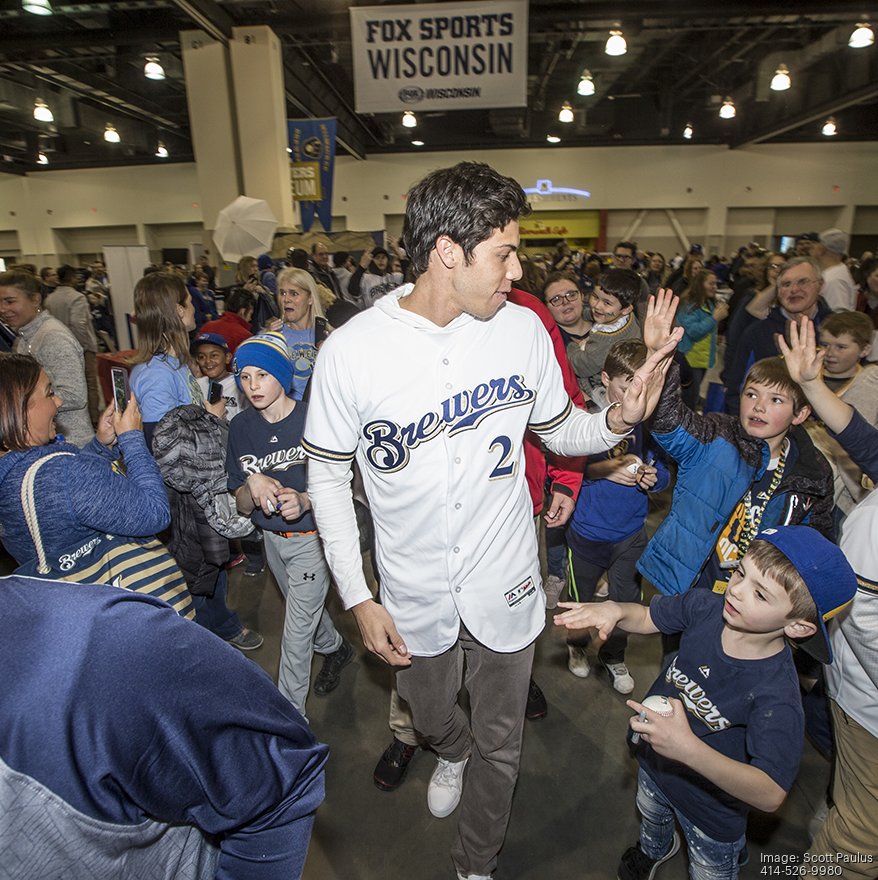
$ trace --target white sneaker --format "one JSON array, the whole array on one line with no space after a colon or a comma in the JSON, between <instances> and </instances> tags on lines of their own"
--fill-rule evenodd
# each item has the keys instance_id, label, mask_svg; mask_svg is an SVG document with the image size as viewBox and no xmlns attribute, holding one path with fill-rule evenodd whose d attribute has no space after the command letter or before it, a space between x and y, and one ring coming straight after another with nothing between
<instances>
[{"instance_id":1,"label":"white sneaker","mask_svg":"<svg viewBox=\"0 0 878 880\"><path fill-rule=\"evenodd\" d=\"M556 608L561 595L565 587L565 578L553 575L549 575L542 585L546 596L546 608L549 610Z\"/></svg>"},{"instance_id":2,"label":"white sneaker","mask_svg":"<svg viewBox=\"0 0 878 880\"><path fill-rule=\"evenodd\" d=\"M465 875L457 873L458 880L492 880L492 875L479 875L470 873L470 874Z\"/></svg>"},{"instance_id":3,"label":"white sneaker","mask_svg":"<svg viewBox=\"0 0 878 880\"><path fill-rule=\"evenodd\" d=\"M630 694L634 688L634 681L627 667L624 663L607 663L602 661L610 676L614 689L621 694Z\"/></svg>"},{"instance_id":4,"label":"white sneaker","mask_svg":"<svg viewBox=\"0 0 878 880\"><path fill-rule=\"evenodd\" d=\"M608 597L608 582L605 574L599 581L594 594L594 599L604 599Z\"/></svg>"},{"instance_id":5,"label":"white sneaker","mask_svg":"<svg viewBox=\"0 0 878 880\"><path fill-rule=\"evenodd\" d=\"M808 823L807 829L809 838L812 842L827 818L830 807L825 796L821 801Z\"/></svg>"},{"instance_id":6,"label":"white sneaker","mask_svg":"<svg viewBox=\"0 0 878 880\"><path fill-rule=\"evenodd\" d=\"M468 758L456 763L440 758L429 782L427 797L429 810L436 818L444 818L451 814L456 808L461 798L463 781L463 774Z\"/></svg>"},{"instance_id":7,"label":"white sneaker","mask_svg":"<svg viewBox=\"0 0 878 880\"><path fill-rule=\"evenodd\" d=\"M568 668L572 674L580 678L587 678L590 674L591 669L588 660L586 648L574 645L568 645Z\"/></svg>"}]
</instances>

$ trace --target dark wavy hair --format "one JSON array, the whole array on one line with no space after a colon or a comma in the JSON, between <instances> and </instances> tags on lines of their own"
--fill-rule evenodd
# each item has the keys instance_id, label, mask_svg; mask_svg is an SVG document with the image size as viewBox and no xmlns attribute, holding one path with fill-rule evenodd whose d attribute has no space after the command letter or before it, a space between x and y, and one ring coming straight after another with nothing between
<instances>
[{"instance_id":1,"label":"dark wavy hair","mask_svg":"<svg viewBox=\"0 0 878 880\"><path fill-rule=\"evenodd\" d=\"M616 297L619 301L622 307L633 306L637 303L641 290L641 278L634 270L613 268L606 271L600 276L599 287L606 293Z\"/></svg>"},{"instance_id":2,"label":"dark wavy hair","mask_svg":"<svg viewBox=\"0 0 878 880\"><path fill-rule=\"evenodd\" d=\"M524 190L513 178L503 176L485 163L463 162L455 166L434 171L409 190L402 234L402 241L415 278L427 272L430 255L439 236L446 235L463 249L465 259L468 265L476 247L491 236L495 230L504 228L510 223L531 212Z\"/></svg>"},{"instance_id":3,"label":"dark wavy hair","mask_svg":"<svg viewBox=\"0 0 878 880\"><path fill-rule=\"evenodd\" d=\"M0 451L5 452L26 450L31 447L28 441L28 424L27 413L30 399L37 386L41 371L41 366L35 358L29 355L0 352L0 373L3 377L0 387Z\"/></svg>"}]
</instances>

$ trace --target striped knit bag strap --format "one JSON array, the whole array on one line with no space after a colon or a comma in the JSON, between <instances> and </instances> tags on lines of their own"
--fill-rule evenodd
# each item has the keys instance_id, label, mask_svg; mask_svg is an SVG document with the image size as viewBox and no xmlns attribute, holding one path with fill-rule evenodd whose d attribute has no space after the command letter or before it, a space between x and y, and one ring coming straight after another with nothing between
<instances>
[{"instance_id":1,"label":"striped knit bag strap","mask_svg":"<svg viewBox=\"0 0 878 880\"><path fill-rule=\"evenodd\" d=\"M37 472L45 463L60 456L72 456L74 453L64 452L56 452L39 459L30 466L25 474L21 485L20 498L25 520L37 553L38 569L43 575L50 572L40 532L35 508L34 485Z\"/></svg>"}]
</instances>

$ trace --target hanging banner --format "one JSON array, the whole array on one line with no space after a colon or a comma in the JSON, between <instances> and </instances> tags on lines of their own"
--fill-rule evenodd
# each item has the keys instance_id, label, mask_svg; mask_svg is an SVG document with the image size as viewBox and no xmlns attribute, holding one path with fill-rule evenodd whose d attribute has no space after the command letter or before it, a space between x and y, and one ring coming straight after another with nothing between
<instances>
[{"instance_id":1,"label":"hanging banner","mask_svg":"<svg viewBox=\"0 0 878 880\"><path fill-rule=\"evenodd\" d=\"M316 212L325 231L331 231L332 188L334 171L336 118L288 120L288 133L290 153L292 200L299 203L302 231L309 232Z\"/></svg>"},{"instance_id":2,"label":"hanging banner","mask_svg":"<svg viewBox=\"0 0 878 880\"><path fill-rule=\"evenodd\" d=\"M357 112L391 112L415 108L423 110L526 106L528 26L528 0L495 0L488 5L482 1L350 8L356 107Z\"/></svg>"}]
</instances>

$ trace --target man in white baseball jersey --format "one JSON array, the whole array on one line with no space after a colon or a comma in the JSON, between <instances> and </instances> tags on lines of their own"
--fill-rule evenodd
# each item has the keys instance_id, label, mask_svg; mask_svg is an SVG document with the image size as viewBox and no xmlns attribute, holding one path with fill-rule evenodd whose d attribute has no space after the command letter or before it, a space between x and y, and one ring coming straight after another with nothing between
<instances>
[{"instance_id":1,"label":"man in white baseball jersey","mask_svg":"<svg viewBox=\"0 0 878 880\"><path fill-rule=\"evenodd\" d=\"M463 798L452 859L459 878L490 878L503 842L516 780L534 642L545 624L545 603L522 450L525 430L530 427L555 452L577 456L611 448L654 407L678 335L637 373L623 403L597 416L572 408L548 335L533 312L505 302L513 281L520 277L518 219L530 210L520 185L483 164L465 163L430 174L409 192L402 238L417 279L386 296L327 338L316 364L303 444L311 457L309 492L326 554L345 607L352 609L366 646L396 668L398 692L410 704L416 728L440 757L427 794L432 814L447 817ZM353 459L359 463L374 519L383 605L376 604L364 580L350 486ZM468 719L457 701L465 662L472 717ZM649 308L667 315L676 306L670 295Z\"/></svg>"}]
</instances>

